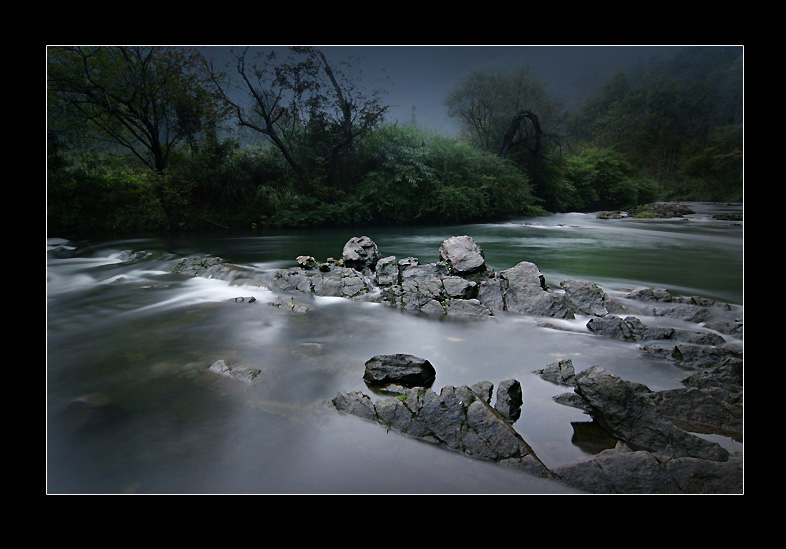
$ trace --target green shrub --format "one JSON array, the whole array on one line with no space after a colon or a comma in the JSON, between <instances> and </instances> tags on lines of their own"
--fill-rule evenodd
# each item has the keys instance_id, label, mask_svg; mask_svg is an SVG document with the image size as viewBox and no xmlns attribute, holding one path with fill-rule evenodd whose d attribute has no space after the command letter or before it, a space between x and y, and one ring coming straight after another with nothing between
<instances>
[{"instance_id":1,"label":"green shrub","mask_svg":"<svg viewBox=\"0 0 786 549\"><path fill-rule=\"evenodd\" d=\"M564 169L565 179L571 190L570 206L574 209L582 211L624 209L631 208L644 201L652 201L656 190L653 182L637 172L624 155L610 149L591 148L566 160Z\"/></svg>"},{"instance_id":2,"label":"green shrub","mask_svg":"<svg viewBox=\"0 0 786 549\"><path fill-rule=\"evenodd\" d=\"M463 143L411 125L399 126L385 126L366 142L363 155L367 170L356 192L361 203L367 204L374 221L386 223L455 223L524 213L533 204L526 175L504 160Z\"/></svg>"}]
</instances>

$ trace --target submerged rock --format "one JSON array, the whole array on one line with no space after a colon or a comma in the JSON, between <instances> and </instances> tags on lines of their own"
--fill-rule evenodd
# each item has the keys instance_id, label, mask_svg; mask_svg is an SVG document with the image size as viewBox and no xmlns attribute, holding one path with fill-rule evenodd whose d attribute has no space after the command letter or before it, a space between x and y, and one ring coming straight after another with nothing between
<instances>
[{"instance_id":1,"label":"submerged rock","mask_svg":"<svg viewBox=\"0 0 786 549\"><path fill-rule=\"evenodd\" d=\"M116 428L123 422L130 419L130 413L124 408L114 403L105 395L98 393L93 393L72 400L62 413L62 417L65 421L67 435L87 435Z\"/></svg>"},{"instance_id":2,"label":"submerged rock","mask_svg":"<svg viewBox=\"0 0 786 549\"><path fill-rule=\"evenodd\" d=\"M247 383L252 382L261 372L259 369L247 367L239 367L232 364L225 360L222 359L215 362L210 366L209 371Z\"/></svg>"}]
</instances>

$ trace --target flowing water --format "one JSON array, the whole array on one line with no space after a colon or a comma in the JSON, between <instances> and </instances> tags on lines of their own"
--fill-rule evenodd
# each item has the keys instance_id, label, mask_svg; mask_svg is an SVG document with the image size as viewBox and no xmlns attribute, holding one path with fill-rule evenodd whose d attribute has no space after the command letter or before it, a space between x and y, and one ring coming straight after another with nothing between
<instances>
[{"instance_id":1,"label":"flowing water","mask_svg":"<svg viewBox=\"0 0 786 549\"><path fill-rule=\"evenodd\" d=\"M501 314L489 322L451 322L404 313L384 305L329 298L309 298L310 312L302 314L265 305L277 297L256 275L295 265L296 256L338 257L350 236L369 235L385 255L418 257L422 263L437 261L439 244L450 236L468 234L480 244L490 267L499 271L526 260L537 264L551 288L566 278L594 281L614 297L639 286L663 287L678 295L699 295L726 302L743 314L743 223L712 219L712 213L743 213L740 205L690 204L698 213L674 220L599 220L592 214L569 213L490 224L432 227L332 229L140 237L121 240L69 241L50 237L47 243L47 493L571 493L566 487L409 438L356 418L319 407L339 391L362 391L376 399L362 381L364 362L376 354L407 353L429 359L438 371L433 388L515 378L522 382L524 404L515 428L549 468L586 459L604 447L604 442L582 436L592 421L582 411L555 403L551 398L569 389L545 382L531 372L559 359L571 359L577 372L596 364L656 390L678 387L687 372L669 363L644 359L635 344L606 339L583 330L587 317L562 322L567 330L544 327L540 318ZM181 258L213 255L243 267L249 275L234 281L187 277L170 272ZM262 371L252 384L218 376L207 370L218 358ZM74 403L104 404L99 415L87 415ZM742 453L742 442L716 437L729 450ZM255 303L234 301L239 297L257 297ZM663 324L665 319L642 318L643 322Z\"/></svg>"}]
</instances>

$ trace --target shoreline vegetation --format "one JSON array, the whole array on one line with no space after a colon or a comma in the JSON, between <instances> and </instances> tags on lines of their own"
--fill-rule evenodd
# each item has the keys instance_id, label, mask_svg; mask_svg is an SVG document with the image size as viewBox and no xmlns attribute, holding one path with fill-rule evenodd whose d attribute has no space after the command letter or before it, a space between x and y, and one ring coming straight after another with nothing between
<instances>
[{"instance_id":1,"label":"shoreline vegetation","mask_svg":"<svg viewBox=\"0 0 786 549\"><path fill-rule=\"evenodd\" d=\"M685 47L670 61L617 72L595 95L568 109L546 91L534 74L523 68L503 73L469 73L446 99L449 114L460 122L461 134L450 138L412 123L387 123L386 108L376 94L356 95L355 83L338 70L338 64L315 48L292 48L292 64L270 57L254 61L243 52L236 67L220 72L200 53L176 48L108 47L49 47L48 58L47 232L51 236L87 236L118 233L339 226L455 224L570 211L640 213L641 206L657 202L742 202L742 47ZM244 94L275 99L245 103L228 92L229 76L251 76L250 67L258 69ZM481 121L467 118L491 94L505 98ZM297 79L309 86L285 88Z\"/></svg>"}]
</instances>

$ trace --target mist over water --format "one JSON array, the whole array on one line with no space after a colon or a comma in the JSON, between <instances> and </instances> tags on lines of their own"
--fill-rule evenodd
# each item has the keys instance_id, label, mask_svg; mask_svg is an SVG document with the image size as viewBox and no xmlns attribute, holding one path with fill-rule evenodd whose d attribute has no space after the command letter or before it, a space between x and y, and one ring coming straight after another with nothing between
<instances>
[{"instance_id":1,"label":"mist over water","mask_svg":"<svg viewBox=\"0 0 786 549\"><path fill-rule=\"evenodd\" d=\"M543 324L543 318L501 314L487 322L443 321L402 312L384 305L299 295L293 297L311 307L305 314L266 305L279 296L263 283L273 269L294 266L297 255L339 258L345 241L365 233L377 243L383 256L418 257L422 263L437 261L439 244L451 235L468 234L483 248L487 264L498 272L525 260L536 263L553 289L565 278L594 281L615 298L638 286L663 286L675 294L704 296L730 303L742 315L742 224L711 219L710 214L726 206L691 204L697 214L674 220L597 220L593 214L562 214L497 223L448 227L395 227L208 234L77 242L54 239L47 242L47 483L49 493L565 493L565 487L399 435L374 424L323 409L319 403L341 391L362 391L376 399L362 381L364 362L376 354L409 353L430 360L438 372L433 388L518 378L525 394L521 418L513 425L549 467L586 459L599 449L580 437L592 419L579 410L554 403L552 397L567 390L542 380L531 372L559 359L571 359L578 371L599 364L628 380L644 383L654 390L678 387L688 373L672 364L644 359L635 344L601 338L585 330L587 318ZM240 267L238 279L187 278L170 272L181 258L216 255ZM219 359L261 370L254 383L244 383L207 371ZM105 404L99 416L85 414L81 401ZM733 451L743 451L741 442L722 440ZM678 321L642 317L649 324Z\"/></svg>"}]
</instances>

